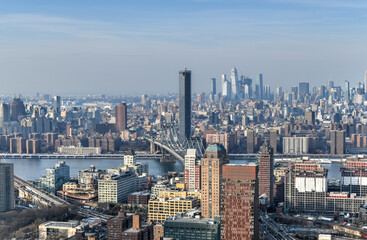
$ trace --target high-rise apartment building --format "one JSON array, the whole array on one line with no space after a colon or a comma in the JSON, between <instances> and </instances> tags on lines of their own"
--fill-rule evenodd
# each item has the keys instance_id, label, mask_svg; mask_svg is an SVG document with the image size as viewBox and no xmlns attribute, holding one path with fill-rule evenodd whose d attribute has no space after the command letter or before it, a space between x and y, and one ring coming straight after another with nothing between
<instances>
[{"instance_id":1,"label":"high-rise apartment building","mask_svg":"<svg viewBox=\"0 0 367 240\"><path fill-rule=\"evenodd\" d=\"M249 165L239 164L227 164L223 166L223 180L221 184L222 188L221 211L222 211L221 224L221 234L223 240L230 239L259 239L258 205L259 191L258 167L254 164Z\"/></svg>"},{"instance_id":2,"label":"high-rise apartment building","mask_svg":"<svg viewBox=\"0 0 367 240\"><path fill-rule=\"evenodd\" d=\"M191 71L186 69L184 70L179 72L179 140L182 142L187 138L191 137Z\"/></svg>"},{"instance_id":3,"label":"high-rise apartment building","mask_svg":"<svg viewBox=\"0 0 367 240\"><path fill-rule=\"evenodd\" d=\"M272 206L273 205L273 201L274 181L274 165L273 150L269 145L267 140L266 139L263 145L260 149L260 153L258 161L259 167L259 194L260 196L264 194L266 195L268 202L267 200L268 205Z\"/></svg>"},{"instance_id":4,"label":"high-rise apartment building","mask_svg":"<svg viewBox=\"0 0 367 240\"><path fill-rule=\"evenodd\" d=\"M14 167L13 163L6 163L0 162L0 212L10 211L10 210L14 209L14 201L15 203L14 194Z\"/></svg>"},{"instance_id":5,"label":"high-rise apartment building","mask_svg":"<svg viewBox=\"0 0 367 240\"><path fill-rule=\"evenodd\" d=\"M230 162L225 149L222 144L210 144L207 148L205 152L205 157L201 159L201 191L202 195L201 200L202 216L206 218L213 218L220 215L220 205L221 193L220 184L222 177L222 165Z\"/></svg>"},{"instance_id":6,"label":"high-rise apartment building","mask_svg":"<svg viewBox=\"0 0 367 240\"><path fill-rule=\"evenodd\" d=\"M127 107L126 103L122 102L121 104L116 106L115 108L116 124L116 131L120 132L126 130L127 128Z\"/></svg>"},{"instance_id":7,"label":"high-rise apartment building","mask_svg":"<svg viewBox=\"0 0 367 240\"><path fill-rule=\"evenodd\" d=\"M19 98L14 98L11 102L11 120L14 121L18 121L18 118L23 115L25 115L25 107L23 101Z\"/></svg>"},{"instance_id":8,"label":"high-rise apartment building","mask_svg":"<svg viewBox=\"0 0 367 240\"><path fill-rule=\"evenodd\" d=\"M211 81L211 94L210 98L211 96L211 101L214 101L215 96L217 92L216 87L216 78L211 78L210 83Z\"/></svg>"},{"instance_id":9,"label":"high-rise apartment building","mask_svg":"<svg viewBox=\"0 0 367 240\"><path fill-rule=\"evenodd\" d=\"M201 186L200 182L201 178L201 170L200 161L197 156L196 151L196 149L189 149L188 148L187 153L185 156L185 171L184 169L185 185L186 189L195 190L199 190Z\"/></svg>"},{"instance_id":10,"label":"high-rise apartment building","mask_svg":"<svg viewBox=\"0 0 367 240\"><path fill-rule=\"evenodd\" d=\"M0 129L2 126L3 128L5 123L10 121L10 108L9 104L4 103L0 103Z\"/></svg>"},{"instance_id":11,"label":"high-rise apartment building","mask_svg":"<svg viewBox=\"0 0 367 240\"><path fill-rule=\"evenodd\" d=\"M345 131L341 130L331 130L330 133L330 154L337 155L339 155L344 154L345 150Z\"/></svg>"},{"instance_id":12,"label":"high-rise apartment building","mask_svg":"<svg viewBox=\"0 0 367 240\"><path fill-rule=\"evenodd\" d=\"M307 154L310 152L311 140L313 140L309 137L283 137L283 154Z\"/></svg>"}]
</instances>

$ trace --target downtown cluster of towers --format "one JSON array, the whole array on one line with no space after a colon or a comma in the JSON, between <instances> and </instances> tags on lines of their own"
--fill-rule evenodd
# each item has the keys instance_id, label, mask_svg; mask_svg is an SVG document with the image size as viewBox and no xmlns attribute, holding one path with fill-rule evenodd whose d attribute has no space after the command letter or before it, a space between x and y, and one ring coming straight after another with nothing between
<instances>
[{"instance_id":1,"label":"downtown cluster of towers","mask_svg":"<svg viewBox=\"0 0 367 240\"><path fill-rule=\"evenodd\" d=\"M263 81L263 75L261 74L258 75L258 82L255 86L255 90L253 93L252 82L253 81L251 78L244 76L239 77L237 69L234 66L231 71L230 77L228 79L226 74L222 74L221 79L221 90L222 88L221 94L217 89L217 82L216 78L211 78L211 82L210 101L216 101L222 97L226 100L234 100L249 99L253 97L260 99L266 99L270 97L270 86L264 86Z\"/></svg>"}]
</instances>

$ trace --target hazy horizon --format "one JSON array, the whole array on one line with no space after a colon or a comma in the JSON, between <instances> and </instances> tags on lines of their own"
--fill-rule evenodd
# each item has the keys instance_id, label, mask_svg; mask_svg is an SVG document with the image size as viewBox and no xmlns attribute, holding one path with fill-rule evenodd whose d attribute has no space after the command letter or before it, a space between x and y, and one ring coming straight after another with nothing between
<instances>
[{"instance_id":1,"label":"hazy horizon","mask_svg":"<svg viewBox=\"0 0 367 240\"><path fill-rule=\"evenodd\" d=\"M257 74L262 73L264 77L264 84L275 90L276 86L281 86L286 90L302 81L306 81L315 86L326 85L330 77L338 85L343 86L345 80L351 81L351 88L363 81L364 73L367 68L367 27L367 2L360 0L353 1L329 0L324 1L310 0L271 0L257 1L221 0L109 1L105 2L95 1L16 1L4 0L0 9L0 79L3 84L0 90L0 95L20 94L31 95L37 92L61 95L86 94L130 95L178 92L178 71L188 67L192 72L193 92L209 92L211 77L217 78L217 85L220 90L220 77L223 73L230 75L231 68L235 65L240 75L251 76L256 83Z\"/></svg>"}]
</instances>

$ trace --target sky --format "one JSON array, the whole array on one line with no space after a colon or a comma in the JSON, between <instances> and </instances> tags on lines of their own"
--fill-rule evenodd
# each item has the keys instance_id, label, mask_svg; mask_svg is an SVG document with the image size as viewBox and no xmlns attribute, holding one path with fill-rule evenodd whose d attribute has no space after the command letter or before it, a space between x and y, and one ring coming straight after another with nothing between
<instances>
[{"instance_id":1,"label":"sky","mask_svg":"<svg viewBox=\"0 0 367 240\"><path fill-rule=\"evenodd\" d=\"M265 85L270 85L273 90L280 85L286 90L302 81L307 81L316 86L325 85L330 79L343 86L346 79L354 86L363 80L367 64L367 1L363 0L177 0L136 0L132 1L118 0L66 0L60 1L38 0L0 0L0 94L24 94L47 93L61 95L92 94L125 95L168 93L178 92L178 71L187 68L192 70L192 92L210 92L210 78L216 77L219 87L221 74L225 73L229 76L232 66L236 67L240 75L252 77L255 83L258 74L263 73Z\"/></svg>"}]
</instances>

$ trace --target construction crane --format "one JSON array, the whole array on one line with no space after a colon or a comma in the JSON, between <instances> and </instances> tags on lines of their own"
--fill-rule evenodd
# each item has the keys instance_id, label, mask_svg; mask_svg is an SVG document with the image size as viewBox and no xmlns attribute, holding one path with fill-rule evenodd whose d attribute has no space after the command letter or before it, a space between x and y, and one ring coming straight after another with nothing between
<instances>
[{"instance_id":1,"label":"construction crane","mask_svg":"<svg viewBox=\"0 0 367 240\"><path fill-rule=\"evenodd\" d=\"M82 171L84 175L87 179L89 183L89 184L94 191L96 191L92 183L90 178L89 177L85 172L83 169Z\"/></svg>"}]
</instances>

